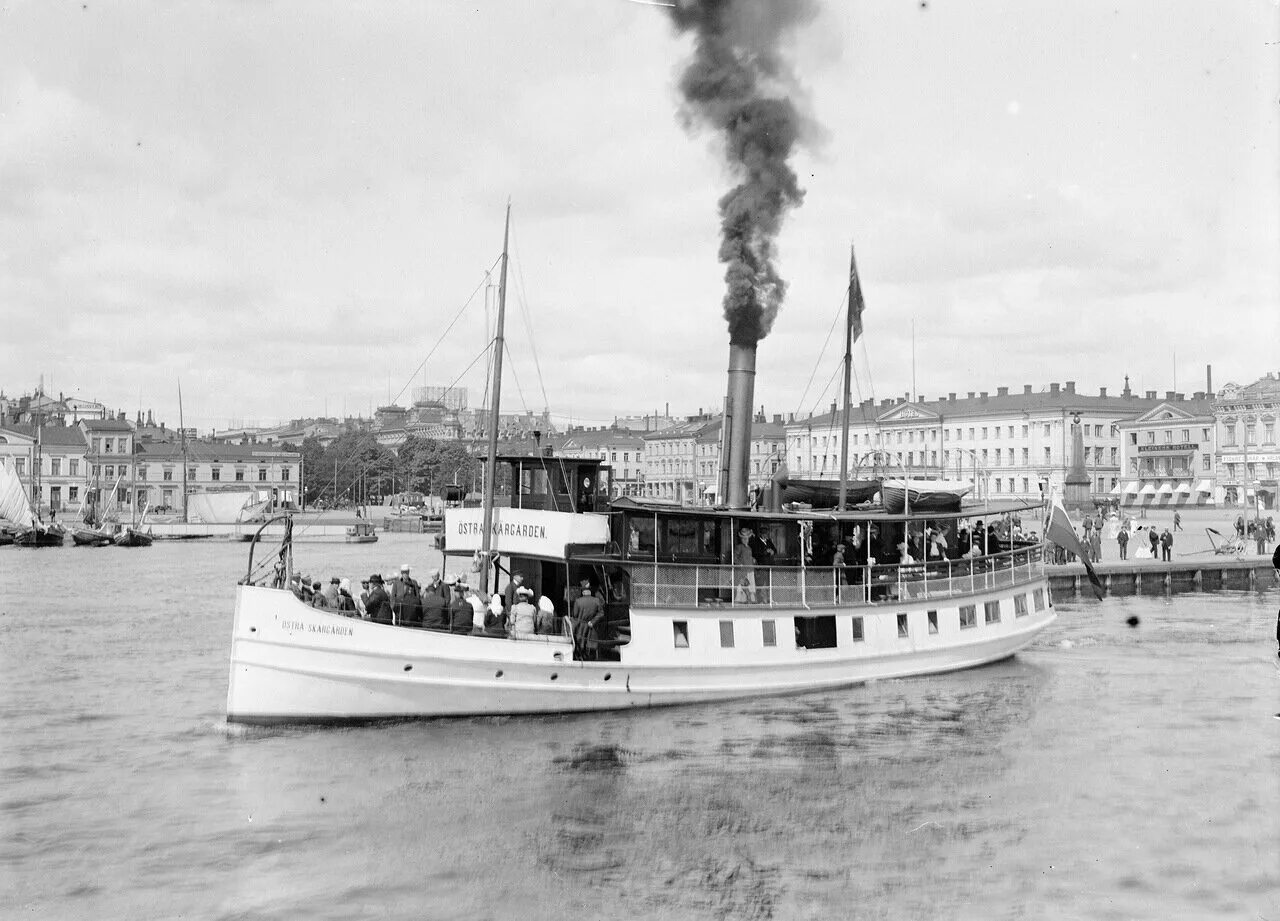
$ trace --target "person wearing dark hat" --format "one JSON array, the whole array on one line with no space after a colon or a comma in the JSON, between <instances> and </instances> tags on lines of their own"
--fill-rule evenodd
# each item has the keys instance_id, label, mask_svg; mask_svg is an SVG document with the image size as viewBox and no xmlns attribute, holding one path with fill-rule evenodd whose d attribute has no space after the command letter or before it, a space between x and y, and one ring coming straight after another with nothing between
<instances>
[{"instance_id":1,"label":"person wearing dark hat","mask_svg":"<svg viewBox=\"0 0 1280 921\"><path fill-rule=\"evenodd\" d=\"M467 587L465 582L461 580L456 580L453 586L454 596L449 606L450 632L461 635L471 635L474 625L473 619L474 613L472 605L468 602L465 596Z\"/></svg>"},{"instance_id":2,"label":"person wearing dark hat","mask_svg":"<svg viewBox=\"0 0 1280 921\"><path fill-rule=\"evenodd\" d=\"M511 578L504 589L502 598L504 611L511 611L517 602L517 595L519 588L523 586L525 581L525 576L523 572L517 571L511 574Z\"/></svg>"},{"instance_id":3,"label":"person wearing dark hat","mask_svg":"<svg viewBox=\"0 0 1280 921\"><path fill-rule=\"evenodd\" d=\"M406 563L400 567L400 575L392 582L390 594L393 616L396 623L407 626L420 626L422 618L421 587L410 575L410 566Z\"/></svg>"},{"instance_id":4,"label":"person wearing dark hat","mask_svg":"<svg viewBox=\"0 0 1280 921\"><path fill-rule=\"evenodd\" d=\"M583 580L585 584L581 588L581 596L574 601L571 610L571 619L573 624L575 644L583 657L593 656L596 652L598 636L597 627L604 617L604 606L600 599L592 594L589 582Z\"/></svg>"},{"instance_id":5,"label":"person wearing dark hat","mask_svg":"<svg viewBox=\"0 0 1280 921\"><path fill-rule=\"evenodd\" d=\"M312 586L312 606L316 608L329 608L330 604L320 581L316 580Z\"/></svg>"},{"instance_id":6,"label":"person wearing dark hat","mask_svg":"<svg viewBox=\"0 0 1280 921\"><path fill-rule=\"evenodd\" d=\"M301 581L301 593L299 596L304 603L311 605L313 601L313 583L310 576L303 575Z\"/></svg>"},{"instance_id":7,"label":"person wearing dark hat","mask_svg":"<svg viewBox=\"0 0 1280 921\"><path fill-rule=\"evenodd\" d=\"M328 586L322 589L327 603L327 607L336 609L338 606L340 579L336 576L332 576Z\"/></svg>"},{"instance_id":8,"label":"person wearing dark hat","mask_svg":"<svg viewBox=\"0 0 1280 921\"><path fill-rule=\"evenodd\" d=\"M384 588L384 582L381 574L372 574L370 578L370 590L366 602L367 618L376 623L391 624L393 619L390 599Z\"/></svg>"},{"instance_id":9,"label":"person wearing dark hat","mask_svg":"<svg viewBox=\"0 0 1280 921\"><path fill-rule=\"evenodd\" d=\"M435 569L432 573L432 581L422 588L421 597L422 626L427 629L441 631L449 631L450 625L449 604L449 586L440 579L439 571Z\"/></svg>"}]
</instances>

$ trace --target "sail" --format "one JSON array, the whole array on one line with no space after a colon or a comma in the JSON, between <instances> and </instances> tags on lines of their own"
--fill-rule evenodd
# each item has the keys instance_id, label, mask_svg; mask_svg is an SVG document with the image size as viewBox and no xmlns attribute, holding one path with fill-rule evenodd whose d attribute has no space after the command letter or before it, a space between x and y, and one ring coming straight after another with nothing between
<instances>
[{"instance_id":1,"label":"sail","mask_svg":"<svg viewBox=\"0 0 1280 921\"><path fill-rule=\"evenodd\" d=\"M9 470L4 464L0 462L0 518L24 528L34 527L34 520L26 493L19 478L15 472Z\"/></svg>"}]
</instances>

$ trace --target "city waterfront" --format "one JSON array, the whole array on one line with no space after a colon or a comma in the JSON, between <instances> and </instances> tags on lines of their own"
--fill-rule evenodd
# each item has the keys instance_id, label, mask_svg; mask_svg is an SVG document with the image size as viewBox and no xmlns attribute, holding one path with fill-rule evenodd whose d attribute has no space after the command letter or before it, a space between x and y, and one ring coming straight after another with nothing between
<instances>
[{"instance_id":1,"label":"city waterfront","mask_svg":"<svg viewBox=\"0 0 1280 921\"><path fill-rule=\"evenodd\" d=\"M1275 590L1058 603L1059 619L1027 652L990 668L776 700L597 716L404 723L337 730L245 730L223 720L233 588L248 558L244 545L204 542L128 550L3 551L0 557L0 691L4 720L0 914L56 918L512 917L773 918L1273 917L1280 909L1275 817L1280 806L1280 727L1274 635ZM392 534L369 546L300 546L298 565L317 579L434 566L429 537Z\"/></svg>"}]
</instances>

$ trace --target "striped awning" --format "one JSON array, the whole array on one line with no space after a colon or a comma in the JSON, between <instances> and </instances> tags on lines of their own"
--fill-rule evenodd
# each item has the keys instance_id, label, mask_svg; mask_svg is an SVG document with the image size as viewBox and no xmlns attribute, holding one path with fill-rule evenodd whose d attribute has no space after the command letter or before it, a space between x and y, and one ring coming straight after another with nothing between
<instances>
[{"instance_id":1,"label":"striped awning","mask_svg":"<svg viewBox=\"0 0 1280 921\"><path fill-rule=\"evenodd\" d=\"M1155 495L1157 491L1154 484L1149 483L1144 485L1139 492L1140 495Z\"/></svg>"},{"instance_id":2,"label":"striped awning","mask_svg":"<svg viewBox=\"0 0 1280 921\"><path fill-rule=\"evenodd\" d=\"M1192 491L1191 484L1188 482L1181 482L1174 491L1176 494L1190 495Z\"/></svg>"},{"instance_id":3,"label":"striped awning","mask_svg":"<svg viewBox=\"0 0 1280 921\"><path fill-rule=\"evenodd\" d=\"M1121 492L1121 488L1118 482L1110 491L1109 495L1119 495Z\"/></svg>"},{"instance_id":4,"label":"striped awning","mask_svg":"<svg viewBox=\"0 0 1280 921\"><path fill-rule=\"evenodd\" d=\"M1124 486L1124 494L1135 494L1139 492L1139 484L1135 481L1130 481Z\"/></svg>"},{"instance_id":5,"label":"striped awning","mask_svg":"<svg viewBox=\"0 0 1280 921\"><path fill-rule=\"evenodd\" d=\"M1212 488L1209 480L1201 480L1196 490L1199 493L1204 493L1206 494L1212 492Z\"/></svg>"},{"instance_id":6,"label":"striped awning","mask_svg":"<svg viewBox=\"0 0 1280 921\"><path fill-rule=\"evenodd\" d=\"M1174 491L1172 484L1168 483L1163 483L1157 491L1159 495L1172 495Z\"/></svg>"}]
</instances>

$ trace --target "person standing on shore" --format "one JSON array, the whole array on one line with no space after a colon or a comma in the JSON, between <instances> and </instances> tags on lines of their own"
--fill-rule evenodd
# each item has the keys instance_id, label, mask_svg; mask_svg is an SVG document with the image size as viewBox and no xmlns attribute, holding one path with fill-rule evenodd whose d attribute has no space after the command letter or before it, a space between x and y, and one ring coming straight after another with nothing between
<instances>
[{"instance_id":1,"label":"person standing on shore","mask_svg":"<svg viewBox=\"0 0 1280 921\"><path fill-rule=\"evenodd\" d=\"M1151 558L1153 559L1157 558L1160 544L1160 536L1157 532L1153 524L1148 530L1148 538L1150 546Z\"/></svg>"},{"instance_id":2,"label":"person standing on shore","mask_svg":"<svg viewBox=\"0 0 1280 921\"><path fill-rule=\"evenodd\" d=\"M1175 510L1173 521L1173 530L1176 531L1182 530L1181 523L1181 517L1179 512Z\"/></svg>"},{"instance_id":3,"label":"person standing on shore","mask_svg":"<svg viewBox=\"0 0 1280 921\"><path fill-rule=\"evenodd\" d=\"M1172 532L1167 526L1160 536L1159 541L1161 546L1162 558L1163 562L1171 562L1171 550L1174 540Z\"/></svg>"},{"instance_id":4,"label":"person standing on shore","mask_svg":"<svg viewBox=\"0 0 1280 921\"><path fill-rule=\"evenodd\" d=\"M1117 538L1117 542L1119 550L1119 558L1122 560L1127 560L1127 550L1129 538L1129 534L1127 528L1123 527L1118 531Z\"/></svg>"}]
</instances>

